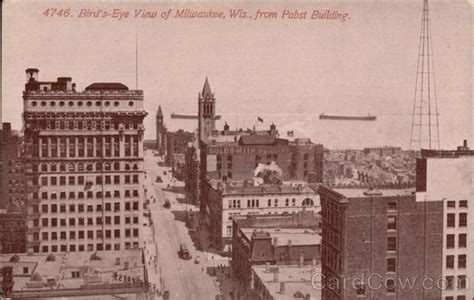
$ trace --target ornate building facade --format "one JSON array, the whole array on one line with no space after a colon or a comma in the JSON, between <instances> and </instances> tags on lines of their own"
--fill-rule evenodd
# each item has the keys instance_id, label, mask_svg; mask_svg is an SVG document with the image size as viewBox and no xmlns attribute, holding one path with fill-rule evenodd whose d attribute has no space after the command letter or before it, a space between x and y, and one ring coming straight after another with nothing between
<instances>
[{"instance_id":1,"label":"ornate building facade","mask_svg":"<svg viewBox=\"0 0 474 300\"><path fill-rule=\"evenodd\" d=\"M49 253L49 252L117 250L141 247L140 228L144 199L143 120L146 115L143 106L143 90L132 90L120 83L94 83L86 87L84 91L76 91L75 85L70 77L62 77L52 82L38 81L39 69L26 69L27 82L23 93L26 167L26 175L28 186L27 204L28 208L28 228L27 251Z\"/></svg>"}]
</instances>

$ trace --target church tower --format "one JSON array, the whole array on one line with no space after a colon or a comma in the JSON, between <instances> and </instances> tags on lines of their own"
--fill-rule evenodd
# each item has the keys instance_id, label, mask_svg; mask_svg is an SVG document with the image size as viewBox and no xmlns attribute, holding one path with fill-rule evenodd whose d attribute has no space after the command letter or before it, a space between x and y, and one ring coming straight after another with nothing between
<instances>
[{"instance_id":1,"label":"church tower","mask_svg":"<svg viewBox=\"0 0 474 300\"><path fill-rule=\"evenodd\" d=\"M207 76L201 93L199 93L198 99L199 103L198 114L198 121L199 141L206 142L211 134L214 129L215 131L215 97L211 90L209 83Z\"/></svg>"},{"instance_id":2,"label":"church tower","mask_svg":"<svg viewBox=\"0 0 474 300\"><path fill-rule=\"evenodd\" d=\"M161 105L160 105L157 112L156 117L156 149L160 155L164 154L166 150L166 128L164 123L164 119L161 107Z\"/></svg>"}]
</instances>

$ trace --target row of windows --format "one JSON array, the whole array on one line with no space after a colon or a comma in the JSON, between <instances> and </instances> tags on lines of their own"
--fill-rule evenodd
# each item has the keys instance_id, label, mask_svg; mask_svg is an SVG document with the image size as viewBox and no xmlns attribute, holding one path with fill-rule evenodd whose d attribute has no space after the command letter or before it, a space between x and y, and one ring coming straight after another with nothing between
<instances>
[{"instance_id":1,"label":"row of windows","mask_svg":"<svg viewBox=\"0 0 474 300\"><path fill-rule=\"evenodd\" d=\"M462 254L457 256L458 260L457 258L458 265L457 263L457 268L462 269L466 268L466 266L467 256L464 254ZM447 255L446 258L446 268L449 269L453 269L455 266L455 256L453 255Z\"/></svg>"},{"instance_id":2,"label":"row of windows","mask_svg":"<svg viewBox=\"0 0 474 300\"><path fill-rule=\"evenodd\" d=\"M468 208L468 201L466 200L460 200L459 203L459 208ZM450 208L456 208L456 201L454 200L450 200L448 201L447 202L447 207Z\"/></svg>"},{"instance_id":3,"label":"row of windows","mask_svg":"<svg viewBox=\"0 0 474 300\"><path fill-rule=\"evenodd\" d=\"M127 184L139 184L139 175L137 174L135 175L123 175L123 183L120 179L120 175L113 175L115 176L107 175L103 176L99 175L95 177L95 184L118 184L122 183ZM76 176L68 176L70 177L62 176L43 176L40 178L41 186L55 186L76 185ZM84 176L77 176L77 185L84 185L85 183L90 184L94 184L94 177L88 176L86 181Z\"/></svg>"},{"instance_id":4,"label":"row of windows","mask_svg":"<svg viewBox=\"0 0 474 300\"><path fill-rule=\"evenodd\" d=\"M66 106L66 101L42 101L38 103L37 101L32 101L31 104L32 107L37 107L38 105L42 107L45 107L49 105L51 107L55 107L57 106L62 107ZM87 101L86 100L85 105L83 101L67 101L67 106L72 107L76 106L81 107L83 106L92 107L94 104L92 101ZM114 101L113 103L109 101L104 101L102 104L102 101L95 101L95 105L97 107L102 107L100 106L109 107L112 105L117 108L120 104L120 102L118 101ZM134 101L129 101L128 104L129 108L134 106Z\"/></svg>"},{"instance_id":5,"label":"row of windows","mask_svg":"<svg viewBox=\"0 0 474 300\"><path fill-rule=\"evenodd\" d=\"M98 199L107 198L112 198L112 191L105 191L105 194L101 191L94 192L92 191L83 192L81 191L77 192L71 191L70 190L68 199L76 199L76 195L78 199L93 199L94 197ZM41 200L58 200L58 193L54 192L41 192ZM124 197L126 198L139 197L138 190L124 190ZM64 191L59 193L59 199L66 200L67 193ZM121 193L116 189L113 193L113 198L121 198ZM39 199L39 193L33 193L33 199Z\"/></svg>"},{"instance_id":6,"label":"row of windows","mask_svg":"<svg viewBox=\"0 0 474 300\"><path fill-rule=\"evenodd\" d=\"M460 295L455 298L454 296L449 296L445 297L445 300L466 300L466 296L464 295Z\"/></svg>"},{"instance_id":7,"label":"row of windows","mask_svg":"<svg viewBox=\"0 0 474 300\"><path fill-rule=\"evenodd\" d=\"M260 207L260 199L248 199L247 202L247 207ZM228 203L228 208L241 208L241 200L229 200ZM267 202L267 207L278 207L279 205L279 199L274 199L272 202L272 199L268 199ZM314 206L314 202L311 198L307 198L302 201L301 205L304 206ZM285 201L285 206L290 206L290 199L286 198ZM296 204L296 199L294 198L292 199L291 200L291 206L295 206Z\"/></svg>"},{"instance_id":8,"label":"row of windows","mask_svg":"<svg viewBox=\"0 0 474 300\"><path fill-rule=\"evenodd\" d=\"M462 290L467 288L467 276L465 275L460 275L456 278L453 276L447 276L445 277L446 281L446 288L447 290L451 290L455 289L456 286L458 290Z\"/></svg>"},{"instance_id":9,"label":"row of windows","mask_svg":"<svg viewBox=\"0 0 474 300\"><path fill-rule=\"evenodd\" d=\"M91 218L84 218L80 217L76 219L77 218L71 218L67 219L63 218L60 219L56 218L41 218L41 226L44 228L49 226L52 227L63 227L68 226L103 225L105 220L105 225L120 225L121 221L121 216L107 216L105 217L95 217L95 224L94 223L94 218L90 217ZM124 217L124 224L138 224L138 216L128 216ZM34 223L34 227L39 227L39 220L35 218Z\"/></svg>"},{"instance_id":10,"label":"row of windows","mask_svg":"<svg viewBox=\"0 0 474 300\"><path fill-rule=\"evenodd\" d=\"M446 237L446 247L447 249L451 249L455 248L455 234L448 234ZM458 237L458 247L461 248L466 248L467 246L467 234L459 234Z\"/></svg>"},{"instance_id":11,"label":"row of windows","mask_svg":"<svg viewBox=\"0 0 474 300\"><path fill-rule=\"evenodd\" d=\"M447 227L456 227L456 214L454 213L448 213L447 216ZM467 213L459 213L458 220L458 227L467 227Z\"/></svg>"},{"instance_id":12,"label":"row of windows","mask_svg":"<svg viewBox=\"0 0 474 300\"><path fill-rule=\"evenodd\" d=\"M41 146L40 157L68 157L76 157L76 151L77 153L77 157L111 157L113 152L113 156L117 158L120 154L119 147L119 137L103 137L103 139L99 139L94 143L94 137L77 137L77 144L75 136L67 138L65 137L49 137L50 142L48 146L48 138L40 138ZM131 135L126 135L125 137L124 146L125 156L132 156L132 149L133 151L133 156L138 156L138 142L139 138ZM70 141L68 146L66 141Z\"/></svg>"},{"instance_id":13,"label":"row of windows","mask_svg":"<svg viewBox=\"0 0 474 300\"><path fill-rule=\"evenodd\" d=\"M94 211L94 205L90 205L78 204L77 205L73 204L68 205L64 204L56 205L58 204L41 204L41 212L44 213L59 213L57 212L63 213L70 212L72 213L77 212L102 212L102 204L97 204ZM135 210L133 211L139 210L139 201L133 202L124 202L124 210L128 211ZM121 203L116 201L113 205L113 211L116 212L120 210ZM107 202L105 205L105 211L112 211L112 203ZM34 204L33 209L35 213L39 213L39 206Z\"/></svg>"},{"instance_id":14,"label":"row of windows","mask_svg":"<svg viewBox=\"0 0 474 300\"><path fill-rule=\"evenodd\" d=\"M119 228L114 230L106 230L103 232L102 230L89 230L85 231L81 230L76 232L77 231L45 232L41 232L41 240L44 241L71 240L82 239L93 239L95 238L100 239L104 237L104 233L105 231L105 238L121 238L121 232ZM133 229L125 229L124 234L125 238L135 237L139 237L139 228ZM34 240L37 236L39 240L39 235L34 234Z\"/></svg>"},{"instance_id":15,"label":"row of windows","mask_svg":"<svg viewBox=\"0 0 474 300\"><path fill-rule=\"evenodd\" d=\"M41 247L41 252L44 253L51 253L49 252L55 253L59 251L62 252L68 252L66 251L74 252L78 251L81 252L86 251L90 252L95 250L99 251L106 250L121 250L120 243L111 244L107 243L104 248L104 244L100 243L96 244L82 244L76 245L72 244L64 245L66 244L60 245L53 245L50 247L46 245ZM140 247L138 242L129 243L131 242L124 242L125 249L136 249ZM40 246L33 246L33 252L38 253L40 252ZM96 246L94 250L94 245Z\"/></svg>"},{"instance_id":16,"label":"row of windows","mask_svg":"<svg viewBox=\"0 0 474 300\"><path fill-rule=\"evenodd\" d=\"M112 163L108 162L100 163L102 162L90 163L85 163L79 162L75 163L72 162L68 163L63 163L59 164L53 163L48 164L46 163L42 163L39 168L40 172L57 172L94 171L120 171L121 167L119 162ZM125 163L122 170L128 171L133 170L139 170L138 164L133 164ZM38 167L33 166L34 171L37 171Z\"/></svg>"}]
</instances>

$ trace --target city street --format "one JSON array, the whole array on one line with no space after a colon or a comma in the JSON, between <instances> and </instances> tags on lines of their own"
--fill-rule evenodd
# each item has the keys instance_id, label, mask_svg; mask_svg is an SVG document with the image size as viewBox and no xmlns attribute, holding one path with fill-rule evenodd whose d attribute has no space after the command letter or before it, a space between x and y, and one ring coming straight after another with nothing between
<instances>
[{"instance_id":1,"label":"city street","mask_svg":"<svg viewBox=\"0 0 474 300\"><path fill-rule=\"evenodd\" d=\"M151 151L145 151L145 168L146 172L145 187L147 191L147 198L150 202L149 207L151 214L152 225L144 227L144 234L146 241L146 253L150 282L155 285L157 289L161 291L169 290L171 299L213 299L220 293L216 279L207 274L207 266L211 266L222 259L215 254L206 253L197 250L185 225L186 210L196 213L196 221L191 223L197 225L197 207L184 203L183 182L176 182L171 173L170 168L163 165L161 157L155 157ZM181 259L178 255L180 244L185 244L192 256L190 260ZM167 198L170 203L170 208L163 207ZM160 176L163 182L156 182L156 177ZM195 258L199 256L200 262L195 264ZM163 280L163 288L161 287L160 276ZM144 218L146 224L148 218Z\"/></svg>"}]
</instances>

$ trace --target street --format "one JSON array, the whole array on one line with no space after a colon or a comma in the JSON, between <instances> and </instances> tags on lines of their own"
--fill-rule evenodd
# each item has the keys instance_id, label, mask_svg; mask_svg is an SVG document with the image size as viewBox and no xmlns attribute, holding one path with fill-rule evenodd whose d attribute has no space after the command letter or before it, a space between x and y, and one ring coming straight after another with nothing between
<instances>
[{"instance_id":1,"label":"street","mask_svg":"<svg viewBox=\"0 0 474 300\"><path fill-rule=\"evenodd\" d=\"M192 223L197 225L198 207L184 203L184 194L173 190L174 186L183 190L184 184L173 179L170 168L161 164L162 159L153 155L152 151L145 151L145 168L146 172L145 187L147 191L146 196L150 201L149 208L151 215L152 224L143 227L143 231L146 242L145 251L147 259L149 278L150 282L161 292L169 290L171 299L214 299L220 293L217 281L207 273L207 266L211 266L222 259L215 254L210 254L197 250L185 225L186 210L195 212L196 218ZM190 260L181 259L178 255L180 244L185 244L192 256ZM171 208L165 208L164 204L166 199L170 200ZM161 176L163 183L155 182L156 176ZM195 264L195 259L198 255L201 261ZM163 288L160 282L160 275L163 281ZM146 224L148 218L144 218Z\"/></svg>"}]
</instances>

